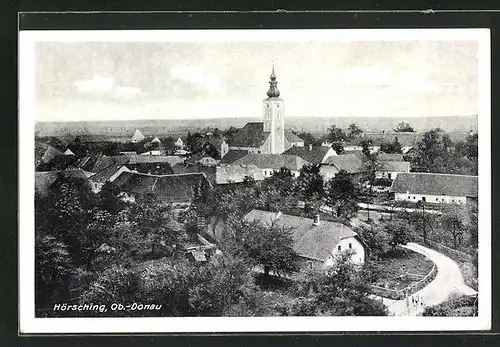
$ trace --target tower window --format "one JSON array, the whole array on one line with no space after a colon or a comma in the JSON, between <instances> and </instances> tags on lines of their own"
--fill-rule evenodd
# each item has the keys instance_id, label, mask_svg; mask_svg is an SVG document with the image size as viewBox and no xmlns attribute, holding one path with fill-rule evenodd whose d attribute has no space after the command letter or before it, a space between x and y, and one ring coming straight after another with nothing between
<instances>
[{"instance_id":1,"label":"tower window","mask_svg":"<svg viewBox=\"0 0 500 347\"><path fill-rule=\"evenodd\" d=\"M338 251L341 251L341 245L338 245Z\"/></svg>"}]
</instances>

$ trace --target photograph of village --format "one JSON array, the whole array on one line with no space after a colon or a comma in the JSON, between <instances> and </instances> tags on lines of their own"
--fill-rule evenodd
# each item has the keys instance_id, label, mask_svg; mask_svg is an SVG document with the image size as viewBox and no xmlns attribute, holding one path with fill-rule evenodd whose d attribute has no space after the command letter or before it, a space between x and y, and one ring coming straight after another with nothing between
<instances>
[{"instance_id":1,"label":"photograph of village","mask_svg":"<svg viewBox=\"0 0 500 347\"><path fill-rule=\"evenodd\" d=\"M478 43L472 41L427 41L289 42L37 42L35 49L35 271L35 317L231 317L306 316L421 316L472 317L478 313Z\"/></svg>"}]
</instances>

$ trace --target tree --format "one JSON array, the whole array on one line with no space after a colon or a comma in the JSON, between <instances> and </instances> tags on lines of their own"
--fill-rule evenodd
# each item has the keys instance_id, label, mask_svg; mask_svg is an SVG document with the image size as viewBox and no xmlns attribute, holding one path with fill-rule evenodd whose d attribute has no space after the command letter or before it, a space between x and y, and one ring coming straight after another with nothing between
<instances>
[{"instance_id":1,"label":"tree","mask_svg":"<svg viewBox=\"0 0 500 347\"><path fill-rule=\"evenodd\" d=\"M323 178L320 172L318 165L305 165L300 169L300 174L296 182L296 188L301 198L305 200L306 202L317 196L322 197L324 193L323 186Z\"/></svg>"},{"instance_id":2,"label":"tree","mask_svg":"<svg viewBox=\"0 0 500 347\"><path fill-rule=\"evenodd\" d=\"M471 159L476 159L477 161L478 155L478 133L468 135L466 139L467 156Z\"/></svg>"},{"instance_id":3,"label":"tree","mask_svg":"<svg viewBox=\"0 0 500 347\"><path fill-rule=\"evenodd\" d=\"M385 142L381 143L380 147L380 151L386 153L400 153L402 152L401 145L397 137L395 137L393 142Z\"/></svg>"},{"instance_id":4,"label":"tree","mask_svg":"<svg viewBox=\"0 0 500 347\"><path fill-rule=\"evenodd\" d=\"M342 170L326 183L325 196L325 202L327 206L331 208L333 213L338 217L346 219L350 219L356 214L357 210L355 187L346 171Z\"/></svg>"},{"instance_id":5,"label":"tree","mask_svg":"<svg viewBox=\"0 0 500 347\"><path fill-rule=\"evenodd\" d=\"M344 152L344 148L341 142L335 142L331 144L331 148L338 154L340 154Z\"/></svg>"},{"instance_id":6,"label":"tree","mask_svg":"<svg viewBox=\"0 0 500 347\"><path fill-rule=\"evenodd\" d=\"M349 125L347 131L348 137L351 139L353 139L359 136L363 133L363 131L357 124L353 123Z\"/></svg>"},{"instance_id":7,"label":"tree","mask_svg":"<svg viewBox=\"0 0 500 347\"><path fill-rule=\"evenodd\" d=\"M443 214L440 219L441 223L447 232L452 235L453 241L453 245L454 249L457 249L463 237L465 229L465 221L467 218L467 212L464 207L451 205L447 206Z\"/></svg>"},{"instance_id":8,"label":"tree","mask_svg":"<svg viewBox=\"0 0 500 347\"><path fill-rule=\"evenodd\" d=\"M235 240L238 246L238 252L246 257L255 265L259 265L263 267L265 276L269 276L270 271L274 271L278 274L286 273L287 274L298 271L298 256L293 248L293 241L290 230L284 228L275 223L268 225L263 225L257 222L241 222L234 233L236 236Z\"/></svg>"},{"instance_id":9,"label":"tree","mask_svg":"<svg viewBox=\"0 0 500 347\"><path fill-rule=\"evenodd\" d=\"M346 251L341 253L335 257L333 265L327 268L326 271L311 270L303 275L303 280L298 282L298 286L295 291L306 300L301 300L295 308L295 311L306 312L310 315L357 316L383 316L387 315L387 308L379 301L374 300L368 297L368 290L366 280L363 276L364 272L356 268L351 259L352 255L350 251Z\"/></svg>"},{"instance_id":10,"label":"tree","mask_svg":"<svg viewBox=\"0 0 500 347\"><path fill-rule=\"evenodd\" d=\"M407 243L412 241L412 234L408 224L402 221L391 221L383 225L390 238L389 243L393 248L399 245L406 245Z\"/></svg>"},{"instance_id":11,"label":"tree","mask_svg":"<svg viewBox=\"0 0 500 347\"><path fill-rule=\"evenodd\" d=\"M37 230L35 234L35 284L36 306L38 311L44 314L52 310L46 310L49 306L56 302L65 302L69 300L69 292L68 287L69 285L71 272L73 267L71 258L66 245L52 236L48 235L42 235L41 231Z\"/></svg>"},{"instance_id":12,"label":"tree","mask_svg":"<svg viewBox=\"0 0 500 347\"><path fill-rule=\"evenodd\" d=\"M390 237L383 227L371 225L369 227L365 227L356 229L356 231L360 237L366 245L368 250L368 256L371 258L379 258L383 257L388 250L388 246L390 241Z\"/></svg>"},{"instance_id":13,"label":"tree","mask_svg":"<svg viewBox=\"0 0 500 347\"><path fill-rule=\"evenodd\" d=\"M371 142L370 140L364 140L360 142L360 146L362 147L362 153L369 158L371 157L370 147L372 143Z\"/></svg>"},{"instance_id":14,"label":"tree","mask_svg":"<svg viewBox=\"0 0 500 347\"><path fill-rule=\"evenodd\" d=\"M316 146L317 144L318 146L319 138L318 140L315 136L308 132L304 132L292 131L293 133L299 137L304 140L304 146L307 147L310 145Z\"/></svg>"},{"instance_id":15,"label":"tree","mask_svg":"<svg viewBox=\"0 0 500 347\"><path fill-rule=\"evenodd\" d=\"M332 143L335 142L347 141L347 136L342 129L336 126L337 125L333 125L327 130L327 134L326 137L328 141Z\"/></svg>"},{"instance_id":16,"label":"tree","mask_svg":"<svg viewBox=\"0 0 500 347\"><path fill-rule=\"evenodd\" d=\"M415 132L415 130L411 127L409 123L405 122L400 122L396 128L393 130L396 132Z\"/></svg>"},{"instance_id":17,"label":"tree","mask_svg":"<svg viewBox=\"0 0 500 347\"><path fill-rule=\"evenodd\" d=\"M429 172L441 172L440 167L442 164L442 160L439 159L444 157L446 151L444 149L440 140L440 134L435 129L429 131L425 133L422 139L417 144L417 152L412 166L420 171Z\"/></svg>"}]
</instances>

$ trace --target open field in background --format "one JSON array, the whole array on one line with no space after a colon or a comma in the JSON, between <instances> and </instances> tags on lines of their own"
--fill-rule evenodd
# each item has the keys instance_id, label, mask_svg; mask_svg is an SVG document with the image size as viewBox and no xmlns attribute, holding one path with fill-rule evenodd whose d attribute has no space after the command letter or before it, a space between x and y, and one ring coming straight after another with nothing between
<instances>
[{"instance_id":1,"label":"open field in background","mask_svg":"<svg viewBox=\"0 0 500 347\"><path fill-rule=\"evenodd\" d=\"M54 136L72 134L85 134L102 135L106 134L117 136L131 135L138 127L144 135L167 135L171 136L188 132L192 132L209 127L223 129L233 126L238 128L243 126L248 122L261 121L260 117L254 118L222 118L200 119L176 119L140 120L76 122L36 122L37 136ZM354 123L366 131L373 131L390 130L396 127L398 123L404 121L408 122L419 132L426 131L438 127L445 129L453 139L453 132L467 132L471 130L477 130L477 116L446 117L397 118L371 117L359 117L355 118L345 117L314 117L286 118L286 128L294 130L310 132L314 134L324 134L330 126L335 125L342 128L347 128L349 124Z\"/></svg>"}]
</instances>

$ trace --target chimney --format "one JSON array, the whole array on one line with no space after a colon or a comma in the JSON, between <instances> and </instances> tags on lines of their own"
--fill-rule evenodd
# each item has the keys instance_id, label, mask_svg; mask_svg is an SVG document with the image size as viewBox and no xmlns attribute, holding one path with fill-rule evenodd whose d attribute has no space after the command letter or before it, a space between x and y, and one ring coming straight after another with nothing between
<instances>
[{"instance_id":1,"label":"chimney","mask_svg":"<svg viewBox=\"0 0 500 347\"><path fill-rule=\"evenodd\" d=\"M312 144L309 144L309 151L312 151L312 146L313 148Z\"/></svg>"},{"instance_id":2,"label":"chimney","mask_svg":"<svg viewBox=\"0 0 500 347\"><path fill-rule=\"evenodd\" d=\"M313 225L315 226L319 226L320 224L320 215L318 214L314 216L314 220Z\"/></svg>"}]
</instances>

